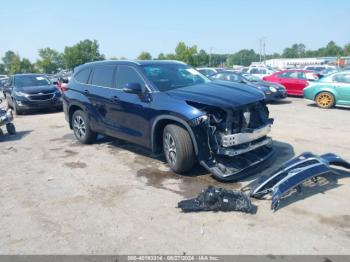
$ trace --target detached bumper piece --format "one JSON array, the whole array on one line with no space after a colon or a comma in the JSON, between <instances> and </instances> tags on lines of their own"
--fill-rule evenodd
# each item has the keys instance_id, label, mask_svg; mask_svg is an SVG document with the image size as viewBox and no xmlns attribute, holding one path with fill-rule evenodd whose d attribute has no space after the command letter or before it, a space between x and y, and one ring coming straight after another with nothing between
<instances>
[{"instance_id":1,"label":"detached bumper piece","mask_svg":"<svg viewBox=\"0 0 350 262\"><path fill-rule=\"evenodd\" d=\"M207 189L202 191L196 198L180 201L178 204L178 208L181 208L183 212L187 213L188 212L211 211L222 211L226 212L231 211L239 211L243 212L250 213L254 210L250 199L248 195L240 191L231 190L209 186Z\"/></svg>"},{"instance_id":2,"label":"detached bumper piece","mask_svg":"<svg viewBox=\"0 0 350 262\"><path fill-rule=\"evenodd\" d=\"M250 196L256 198L261 199L267 194L271 194L272 198L271 209L275 211L278 208L281 198L294 189L299 188L303 182L308 180L317 181L317 177L332 172L330 165L340 166L345 168L350 169L350 163L335 154L330 153L319 156L317 156L309 152L307 152L286 162L274 173L270 176L264 176L260 177L244 188L250 190Z\"/></svg>"}]
</instances>

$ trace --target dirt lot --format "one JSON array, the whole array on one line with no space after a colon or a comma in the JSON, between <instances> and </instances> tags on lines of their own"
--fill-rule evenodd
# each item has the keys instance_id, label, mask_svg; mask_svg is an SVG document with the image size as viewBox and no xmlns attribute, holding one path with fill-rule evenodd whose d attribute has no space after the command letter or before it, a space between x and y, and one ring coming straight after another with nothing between
<instances>
[{"instance_id":1,"label":"dirt lot","mask_svg":"<svg viewBox=\"0 0 350 262\"><path fill-rule=\"evenodd\" d=\"M95 145L83 146L76 142L64 119L63 113L47 113L21 116L15 119L18 135L11 137L3 137L0 143L0 207L0 254L146 254L150 253L173 254L282 254L350 254L350 173L340 170L337 175L328 176L317 185L303 188L301 194L294 194L281 203L281 209L274 213L270 209L270 201L253 201L259 207L255 215L239 213L203 213L183 214L176 208L178 201L195 195L209 185L221 185L199 168L192 173L193 177L183 177L173 174L161 160L154 158L137 146L109 138L102 138ZM332 152L350 160L350 109L321 110L298 98L289 98L285 103L270 105L271 114L275 119L272 135L277 148L277 158L270 170L275 168L283 161L304 151L312 151L319 154ZM237 189L249 182L250 178L240 183L225 184L226 187Z\"/></svg>"}]
</instances>

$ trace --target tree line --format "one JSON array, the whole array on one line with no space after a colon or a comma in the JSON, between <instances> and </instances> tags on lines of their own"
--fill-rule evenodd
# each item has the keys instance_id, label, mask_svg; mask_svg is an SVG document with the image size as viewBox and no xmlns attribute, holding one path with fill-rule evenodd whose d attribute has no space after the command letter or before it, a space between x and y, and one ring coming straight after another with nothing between
<instances>
[{"instance_id":1,"label":"tree line","mask_svg":"<svg viewBox=\"0 0 350 262\"><path fill-rule=\"evenodd\" d=\"M48 47L44 48L38 50L38 60L33 64L29 59L20 57L20 55L10 50L5 53L0 62L0 74L10 74L34 72L47 73L55 73L60 70L65 69L70 70L79 65L89 62L102 60L106 59L104 55L99 52L99 45L97 41L86 39L72 46L65 47L62 53ZM183 42L179 42L176 47L173 53L164 54L160 53L157 57L153 57L150 53L145 51L140 53L137 59L144 60L149 60L153 59L160 60L179 60L196 67L203 66L226 66L239 65L248 66L253 62L261 61L262 55L257 53L252 49L244 49L232 54L216 54L208 53L202 49L198 50L197 45L188 46ZM265 55L264 59L281 58L295 58L318 57L325 57L330 56L335 57L350 56L350 43L342 47L338 45L332 40L327 45L316 50L307 50L305 45L301 43L293 45L284 49L282 53L276 53ZM124 57L111 57L108 59L127 59Z\"/></svg>"}]
</instances>

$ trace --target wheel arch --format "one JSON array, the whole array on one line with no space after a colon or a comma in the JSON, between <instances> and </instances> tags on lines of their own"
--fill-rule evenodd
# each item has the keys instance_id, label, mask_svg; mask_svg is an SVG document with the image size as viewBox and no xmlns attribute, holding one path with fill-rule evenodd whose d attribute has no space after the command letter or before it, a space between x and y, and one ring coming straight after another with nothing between
<instances>
[{"instance_id":1,"label":"wheel arch","mask_svg":"<svg viewBox=\"0 0 350 262\"><path fill-rule=\"evenodd\" d=\"M335 102L336 104L337 98L337 92L335 90L328 88L320 88L320 89L316 91L314 96L313 99L315 102L316 100L317 95L318 95L323 92L327 92L333 95Z\"/></svg>"},{"instance_id":2,"label":"wheel arch","mask_svg":"<svg viewBox=\"0 0 350 262\"><path fill-rule=\"evenodd\" d=\"M72 129L72 117L75 111L79 110L83 110L83 109L80 105L74 104L72 104L69 108L68 110L69 124L70 129Z\"/></svg>"},{"instance_id":3,"label":"wheel arch","mask_svg":"<svg viewBox=\"0 0 350 262\"><path fill-rule=\"evenodd\" d=\"M155 152L159 151L162 147L162 134L164 129L166 125L171 124L177 124L185 128L189 134L191 138L194 149L196 155L198 155L198 147L196 139L192 129L186 121L180 118L175 116L165 115L159 115L153 122L151 132L151 143L152 151Z\"/></svg>"}]
</instances>

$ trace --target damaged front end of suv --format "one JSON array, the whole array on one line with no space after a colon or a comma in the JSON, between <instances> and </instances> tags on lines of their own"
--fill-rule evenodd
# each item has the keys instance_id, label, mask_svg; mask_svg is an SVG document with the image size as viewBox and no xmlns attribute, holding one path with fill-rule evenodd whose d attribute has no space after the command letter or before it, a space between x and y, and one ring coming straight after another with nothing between
<instances>
[{"instance_id":1,"label":"damaged front end of suv","mask_svg":"<svg viewBox=\"0 0 350 262\"><path fill-rule=\"evenodd\" d=\"M191 106L206 114L190 121L190 125L194 133L199 148L198 157L200 164L213 174L217 180L225 182L235 181L247 176L258 167L262 168L263 163L268 164L270 159L274 152L272 140L268 135L271 129L273 123L273 119L269 118L269 111L266 105L263 101L257 101L249 104L237 106L229 108L223 108L190 101L185 101Z\"/></svg>"}]
</instances>

